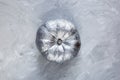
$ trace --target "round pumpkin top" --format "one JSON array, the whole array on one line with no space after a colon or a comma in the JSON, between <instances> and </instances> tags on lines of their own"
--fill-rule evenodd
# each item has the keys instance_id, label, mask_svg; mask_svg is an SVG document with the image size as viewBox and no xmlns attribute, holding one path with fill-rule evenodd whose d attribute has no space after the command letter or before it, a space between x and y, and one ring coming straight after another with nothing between
<instances>
[{"instance_id":1,"label":"round pumpkin top","mask_svg":"<svg viewBox=\"0 0 120 80\"><path fill-rule=\"evenodd\" d=\"M69 60L74 57L76 56L79 51L81 43L80 44L80 39L79 34L75 26L70 22L66 20L62 19L59 19L55 20L50 20L45 23L41 26L40 27L38 30L36 38L36 43L37 47L44 57L46 57L46 59L50 61L54 61L58 63L59 63Z\"/></svg>"}]
</instances>

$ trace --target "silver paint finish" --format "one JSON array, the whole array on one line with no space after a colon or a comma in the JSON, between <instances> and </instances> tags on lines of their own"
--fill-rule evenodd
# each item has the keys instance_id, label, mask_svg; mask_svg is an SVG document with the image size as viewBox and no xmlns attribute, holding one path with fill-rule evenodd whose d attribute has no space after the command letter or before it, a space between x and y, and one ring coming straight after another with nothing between
<instances>
[{"instance_id":1,"label":"silver paint finish","mask_svg":"<svg viewBox=\"0 0 120 80\"><path fill-rule=\"evenodd\" d=\"M48 21L38 29L36 39L36 44L41 53L50 61L55 61L53 62L61 63L65 61L69 60L77 55L78 52L80 48L81 43L80 42L80 38L78 33L74 25L70 22L63 19L55 19L57 20L52 20Z\"/></svg>"}]
</instances>

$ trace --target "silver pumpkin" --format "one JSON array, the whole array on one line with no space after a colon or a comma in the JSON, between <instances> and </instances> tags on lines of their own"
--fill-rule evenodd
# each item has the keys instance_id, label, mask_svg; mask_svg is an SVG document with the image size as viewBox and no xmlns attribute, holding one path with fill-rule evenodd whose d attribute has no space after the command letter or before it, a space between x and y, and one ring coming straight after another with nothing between
<instances>
[{"instance_id":1,"label":"silver pumpkin","mask_svg":"<svg viewBox=\"0 0 120 80\"><path fill-rule=\"evenodd\" d=\"M36 39L36 43L37 47L42 54L47 60L52 61L59 63L61 63L65 61L69 60L77 55L80 49L81 44L80 39L79 33L78 32L75 26L70 22L66 20L62 19L58 19L56 20L50 20L48 21L39 28L37 34Z\"/></svg>"}]
</instances>

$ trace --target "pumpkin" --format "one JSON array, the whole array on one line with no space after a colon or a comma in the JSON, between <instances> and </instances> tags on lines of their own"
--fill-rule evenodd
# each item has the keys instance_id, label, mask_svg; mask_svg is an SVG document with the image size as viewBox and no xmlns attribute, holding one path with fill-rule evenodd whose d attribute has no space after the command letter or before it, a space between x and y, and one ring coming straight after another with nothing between
<instances>
[{"instance_id":1,"label":"pumpkin","mask_svg":"<svg viewBox=\"0 0 120 80\"><path fill-rule=\"evenodd\" d=\"M46 22L42 25L40 27L37 32L36 39L36 43L37 47L41 53L47 60L52 61L59 63L62 63L63 62L71 59L77 55L80 49L81 44L80 39L79 33L78 32L75 26L69 21L62 19L58 19L56 20L50 20Z\"/></svg>"}]
</instances>

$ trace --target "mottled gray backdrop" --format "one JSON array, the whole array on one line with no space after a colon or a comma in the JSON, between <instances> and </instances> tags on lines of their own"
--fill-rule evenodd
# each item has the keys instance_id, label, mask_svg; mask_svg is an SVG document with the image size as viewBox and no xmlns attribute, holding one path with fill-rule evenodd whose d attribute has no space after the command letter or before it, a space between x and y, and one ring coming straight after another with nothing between
<instances>
[{"instance_id":1,"label":"mottled gray backdrop","mask_svg":"<svg viewBox=\"0 0 120 80\"><path fill-rule=\"evenodd\" d=\"M120 0L0 0L0 80L120 80ZM75 19L74 20L76 24L77 22L77 27L81 38L81 42L82 44L81 49L77 57L70 61L63 64L61 64L51 63L44 58L43 58L36 47L35 42L36 34L37 30L42 23L43 19L42 17L46 14L55 9L59 9L58 7L63 8L61 9L66 9L69 11L68 14L69 18ZM64 10L62 13L64 14Z\"/></svg>"}]
</instances>

